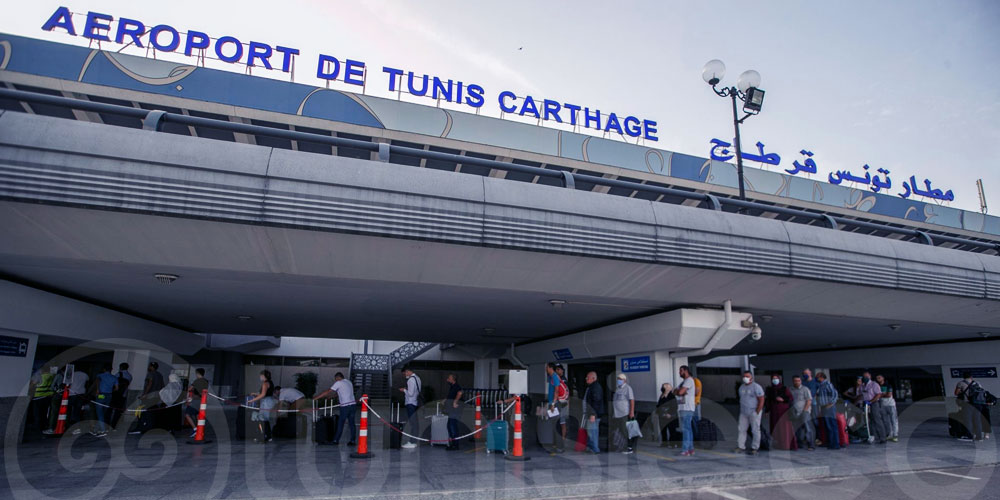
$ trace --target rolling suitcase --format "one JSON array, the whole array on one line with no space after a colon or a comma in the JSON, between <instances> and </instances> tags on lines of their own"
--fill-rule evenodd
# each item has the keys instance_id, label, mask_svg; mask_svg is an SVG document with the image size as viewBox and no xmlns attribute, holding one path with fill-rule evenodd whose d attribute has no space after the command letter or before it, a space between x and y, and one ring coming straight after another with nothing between
<instances>
[{"instance_id":1,"label":"rolling suitcase","mask_svg":"<svg viewBox=\"0 0 1000 500\"><path fill-rule=\"evenodd\" d=\"M248 419L245 407L241 405L237 408L236 415L236 427L235 431L237 440L246 440L246 430Z\"/></svg>"},{"instance_id":2,"label":"rolling suitcase","mask_svg":"<svg viewBox=\"0 0 1000 500\"><path fill-rule=\"evenodd\" d=\"M392 404L391 402L389 420L389 425L385 426L385 432L383 442L386 449L401 449L402 439L402 434L399 432L403 430L404 422L403 424L400 419L401 405L398 403Z\"/></svg>"},{"instance_id":3,"label":"rolling suitcase","mask_svg":"<svg viewBox=\"0 0 1000 500\"><path fill-rule=\"evenodd\" d=\"M333 442L339 420L339 415L333 413L334 408L328 406L329 401L322 401L318 407L314 401L313 413L314 417L313 422L313 440L318 444L328 444Z\"/></svg>"},{"instance_id":4,"label":"rolling suitcase","mask_svg":"<svg viewBox=\"0 0 1000 500\"><path fill-rule=\"evenodd\" d=\"M431 421L431 440L430 444L433 446L446 446L450 443L447 426L448 420L448 416L440 414L440 402L437 406L437 414L430 417Z\"/></svg>"},{"instance_id":5,"label":"rolling suitcase","mask_svg":"<svg viewBox=\"0 0 1000 500\"><path fill-rule=\"evenodd\" d=\"M488 454L494 452L500 452L506 455L508 452L508 423L504 420L496 420L488 423L487 427L486 446L486 451Z\"/></svg>"},{"instance_id":6,"label":"rolling suitcase","mask_svg":"<svg viewBox=\"0 0 1000 500\"><path fill-rule=\"evenodd\" d=\"M714 448L719 440L721 439L718 427L711 421L705 418L701 418L696 425L697 428L695 434L696 435L699 448L708 449Z\"/></svg>"}]
</instances>

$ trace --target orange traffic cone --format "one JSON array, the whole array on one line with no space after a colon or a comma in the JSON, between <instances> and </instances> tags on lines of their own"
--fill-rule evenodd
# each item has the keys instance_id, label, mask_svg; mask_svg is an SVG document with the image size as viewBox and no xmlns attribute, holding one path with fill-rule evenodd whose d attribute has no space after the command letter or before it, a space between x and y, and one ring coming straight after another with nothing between
<instances>
[{"instance_id":1,"label":"orange traffic cone","mask_svg":"<svg viewBox=\"0 0 1000 500\"><path fill-rule=\"evenodd\" d=\"M59 436L65 433L66 426L69 392L69 386L66 386L64 389L59 409L58 418L53 435Z\"/></svg>"},{"instance_id":2,"label":"orange traffic cone","mask_svg":"<svg viewBox=\"0 0 1000 500\"><path fill-rule=\"evenodd\" d=\"M188 444L194 444L199 445L211 443L213 441L205 439L205 430L207 401L207 389L201 391L201 398L195 437L194 440L187 441Z\"/></svg>"},{"instance_id":3,"label":"orange traffic cone","mask_svg":"<svg viewBox=\"0 0 1000 500\"><path fill-rule=\"evenodd\" d=\"M475 413L475 428L477 432L475 440L480 440L484 439L484 435L481 431L482 427L481 410L481 394L476 394Z\"/></svg>"},{"instance_id":4,"label":"orange traffic cone","mask_svg":"<svg viewBox=\"0 0 1000 500\"><path fill-rule=\"evenodd\" d=\"M368 449L368 397L366 393L361 397L362 407L359 435L357 448L357 452L349 454L353 458L368 459L373 456Z\"/></svg>"},{"instance_id":5,"label":"orange traffic cone","mask_svg":"<svg viewBox=\"0 0 1000 500\"><path fill-rule=\"evenodd\" d=\"M513 450L511 454L505 455L505 460L522 461L530 460L530 457L523 456L522 435L522 422L521 403L520 396L517 396L515 400L514 427Z\"/></svg>"}]
</instances>

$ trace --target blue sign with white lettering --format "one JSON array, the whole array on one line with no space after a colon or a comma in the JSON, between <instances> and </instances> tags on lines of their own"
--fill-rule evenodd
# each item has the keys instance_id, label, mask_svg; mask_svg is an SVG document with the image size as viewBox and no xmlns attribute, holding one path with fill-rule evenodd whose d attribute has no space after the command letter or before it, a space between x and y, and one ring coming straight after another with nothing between
<instances>
[{"instance_id":1,"label":"blue sign with white lettering","mask_svg":"<svg viewBox=\"0 0 1000 500\"><path fill-rule=\"evenodd\" d=\"M566 348L562 348L564 349L552 350L553 354L556 360L569 360L573 359L570 349Z\"/></svg>"},{"instance_id":2,"label":"blue sign with white lettering","mask_svg":"<svg viewBox=\"0 0 1000 500\"><path fill-rule=\"evenodd\" d=\"M969 372L973 378L998 378L998 372L996 367L966 367L962 368L951 368L951 378L962 378L962 376L965 372Z\"/></svg>"},{"instance_id":3,"label":"blue sign with white lettering","mask_svg":"<svg viewBox=\"0 0 1000 500\"><path fill-rule=\"evenodd\" d=\"M29 341L27 338L4 336L0 336L0 356L25 357L27 356Z\"/></svg>"},{"instance_id":4,"label":"blue sign with white lettering","mask_svg":"<svg viewBox=\"0 0 1000 500\"><path fill-rule=\"evenodd\" d=\"M638 357L622 358L621 363L621 372L643 372L650 371L650 356L640 356Z\"/></svg>"}]
</instances>

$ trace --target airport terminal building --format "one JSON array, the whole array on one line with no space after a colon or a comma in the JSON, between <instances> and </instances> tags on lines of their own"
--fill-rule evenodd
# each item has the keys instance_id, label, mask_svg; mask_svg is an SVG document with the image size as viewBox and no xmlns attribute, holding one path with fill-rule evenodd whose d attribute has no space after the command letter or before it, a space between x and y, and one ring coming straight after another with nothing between
<instances>
[{"instance_id":1,"label":"airport terminal building","mask_svg":"<svg viewBox=\"0 0 1000 500\"><path fill-rule=\"evenodd\" d=\"M656 143L502 119L442 107L293 83L187 64L0 34L0 333L3 339L0 397L9 402L26 395L33 372L70 361L86 369L126 361L140 374L148 359L185 379L205 367L216 393L229 397L249 393L260 368L269 367L279 384L294 385L296 373L315 371L322 387L343 371L360 392L388 397L403 383L398 368L410 363L440 398L446 373L457 372L466 388L505 389L507 370L527 369L530 394L544 392L544 363L561 361L575 384L591 369L605 379L626 372L640 402L655 403L661 382L675 382L679 365L693 365L712 400L730 400L741 369L750 363L761 373L823 369L847 383L864 368L884 372L898 388L897 400L910 402L949 396L962 370L974 369L985 387L1000 394L1000 218L924 201L757 168L746 169L747 202L738 199L736 167L730 163L656 148Z\"/></svg>"}]
</instances>

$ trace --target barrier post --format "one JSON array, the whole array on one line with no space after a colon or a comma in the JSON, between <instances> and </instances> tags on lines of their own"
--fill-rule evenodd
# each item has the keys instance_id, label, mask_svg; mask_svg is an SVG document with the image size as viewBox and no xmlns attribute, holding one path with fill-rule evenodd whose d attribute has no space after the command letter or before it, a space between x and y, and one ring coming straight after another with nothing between
<instances>
[{"instance_id":1,"label":"barrier post","mask_svg":"<svg viewBox=\"0 0 1000 500\"><path fill-rule=\"evenodd\" d=\"M65 386L64 389L59 409L58 418L53 435L60 436L65 433L66 426L69 392L69 386Z\"/></svg>"},{"instance_id":2,"label":"barrier post","mask_svg":"<svg viewBox=\"0 0 1000 500\"><path fill-rule=\"evenodd\" d=\"M361 399L362 403L362 407L357 451L350 454L351 458L368 459L373 456L368 449L368 412L369 408L368 403L368 398L367 394L363 394Z\"/></svg>"},{"instance_id":3,"label":"barrier post","mask_svg":"<svg viewBox=\"0 0 1000 500\"><path fill-rule=\"evenodd\" d=\"M482 428L481 405L481 394L476 394L475 411L475 428L477 432L475 439L480 440L484 439L483 433L480 432Z\"/></svg>"},{"instance_id":4,"label":"barrier post","mask_svg":"<svg viewBox=\"0 0 1000 500\"><path fill-rule=\"evenodd\" d=\"M207 388L201 391L201 398L197 424L195 439L187 441L188 444L192 444L199 445L211 443L211 440L205 439L205 430L207 402Z\"/></svg>"},{"instance_id":5,"label":"barrier post","mask_svg":"<svg viewBox=\"0 0 1000 500\"><path fill-rule=\"evenodd\" d=\"M515 402L514 425L513 450L511 454L505 455L505 459L515 461L523 461L530 460L530 457L523 456L522 435L522 417L520 396L516 396Z\"/></svg>"}]
</instances>

